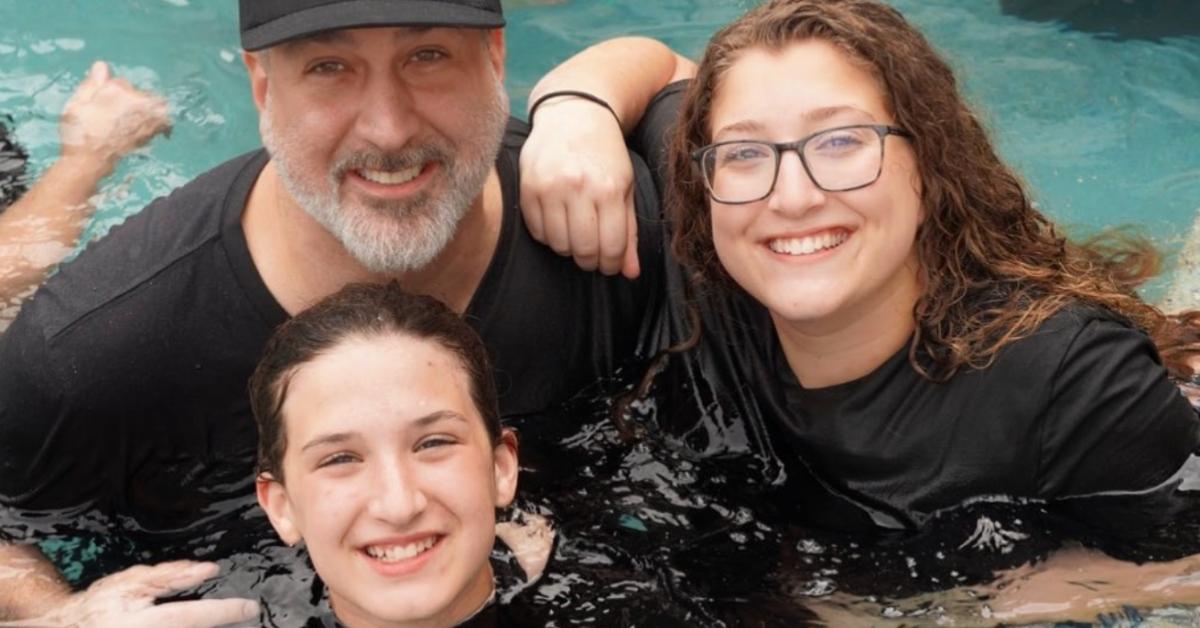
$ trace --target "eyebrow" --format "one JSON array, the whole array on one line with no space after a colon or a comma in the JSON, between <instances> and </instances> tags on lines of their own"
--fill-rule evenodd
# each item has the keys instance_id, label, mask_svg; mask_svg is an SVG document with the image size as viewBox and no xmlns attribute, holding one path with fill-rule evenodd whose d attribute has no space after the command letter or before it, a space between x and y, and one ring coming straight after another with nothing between
<instances>
[{"instance_id":1,"label":"eyebrow","mask_svg":"<svg viewBox=\"0 0 1200 628\"><path fill-rule=\"evenodd\" d=\"M301 448L301 452L321 446L342 444L359 436L360 432L336 432L319 435L310 440ZM434 412L411 421L410 427L423 428L444 421L454 421L469 422L466 417L456 412L448 410L443 410Z\"/></svg>"},{"instance_id":2,"label":"eyebrow","mask_svg":"<svg viewBox=\"0 0 1200 628\"><path fill-rule=\"evenodd\" d=\"M862 114L870 118L874 118L870 113L858 108L849 106L832 106L830 107L823 107L807 111L800 115L801 119L807 122L821 122L846 113L853 113ZM764 127L760 122L746 119L727 125L716 131L713 136L715 138L730 132L743 132L750 133L762 131Z\"/></svg>"}]
</instances>

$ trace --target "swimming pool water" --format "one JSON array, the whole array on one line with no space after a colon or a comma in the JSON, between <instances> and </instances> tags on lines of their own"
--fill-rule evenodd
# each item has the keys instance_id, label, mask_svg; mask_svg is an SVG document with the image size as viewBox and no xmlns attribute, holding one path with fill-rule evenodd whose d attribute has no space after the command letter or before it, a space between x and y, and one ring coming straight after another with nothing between
<instances>
[{"instance_id":1,"label":"swimming pool water","mask_svg":"<svg viewBox=\"0 0 1200 628\"><path fill-rule=\"evenodd\" d=\"M1130 38L1114 25L1077 24L1081 10L1101 5L1095 0L1049 0L1037 3L1036 21L1019 18L1024 3L1017 0L894 0L894 4L926 31L933 42L949 56L1005 154L1033 186L1042 208L1079 234L1119 224L1139 224L1168 251L1178 249L1200 207L1200 2L1159 0L1175 12L1157 37L1152 18ZM227 158L258 146L257 121L238 54L235 0L0 0L0 113L13 117L16 137L29 149L36 172L56 155L58 113L94 58L109 60L118 74L168 97L176 122L171 138L159 139L126 163L104 187L101 207L87 234L96 237L144 205ZM577 49L607 37L633 33L657 37L694 59L711 33L754 3L728 0L529 0L508 2L508 85L515 111L523 111L528 92L541 74ZM763 528L724 508L723 496L695 487L695 469L681 459L592 460L579 463L626 470L609 482L628 494L646 490L649 477L663 505L630 506L626 515L650 517L641 522L655 542L671 538L679 517L689 524L709 518L714 527L734 533L782 535L784 531ZM245 574L215 585L218 591L287 591L266 566L289 551L268 544L259 558L245 558ZM627 518L590 522L593 504L565 487L547 492L562 512L573 512L580 518L570 532L583 539L591 522L644 533ZM645 557L635 552L609 555L597 550L596 556L636 563ZM681 495L702 495L685 504L667 503ZM615 600L635 593L614 588L606 592ZM715 572L700 584L726 585ZM657 551L646 542L634 545L648 556ZM590 589L566 597L579 603ZM817 577L794 586L820 586ZM711 548L701 545L692 560Z\"/></svg>"},{"instance_id":2,"label":"swimming pool water","mask_svg":"<svg viewBox=\"0 0 1200 628\"><path fill-rule=\"evenodd\" d=\"M921 27L955 65L969 94L995 133L1002 152L1033 185L1042 208L1079 233L1120 224L1140 224L1162 245L1174 251L1200 207L1200 3L1164 1L1138 4L1170 8L1162 39L1116 39L1110 34L1073 30L1068 21L1029 21L1002 11L1022 11L1020 0L897 0L893 3ZM58 111L94 58L110 59L119 74L170 98L176 127L170 139L160 139L112 178L89 236L99 234L148 202L222 160L258 145L257 124L240 61L234 0L46 0L0 0L0 111L16 119L16 136L30 149L36 171L56 154ZM515 110L523 111L527 92L542 73L581 47L611 36L633 33L658 37L690 57L698 56L708 35L752 4L745 0L620 0L508 1L508 84ZM1104 14L1104 3L1084 0L1036 2L1038 18Z\"/></svg>"}]
</instances>

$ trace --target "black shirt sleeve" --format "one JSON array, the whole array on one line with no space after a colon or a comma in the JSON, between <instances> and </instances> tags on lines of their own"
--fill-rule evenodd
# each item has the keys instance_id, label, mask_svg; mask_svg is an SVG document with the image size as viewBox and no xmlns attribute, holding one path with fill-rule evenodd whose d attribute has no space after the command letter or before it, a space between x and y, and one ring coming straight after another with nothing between
<instances>
[{"instance_id":1,"label":"black shirt sleeve","mask_svg":"<svg viewBox=\"0 0 1200 628\"><path fill-rule=\"evenodd\" d=\"M1040 457L1039 490L1046 497L1080 496L1103 492L1148 490L1166 481L1181 468L1200 440L1200 419L1168 376L1152 342L1144 333L1112 320L1094 319L1080 327L1059 363L1051 388L1049 403L1043 420Z\"/></svg>"},{"instance_id":2,"label":"black shirt sleeve","mask_svg":"<svg viewBox=\"0 0 1200 628\"><path fill-rule=\"evenodd\" d=\"M659 190L665 190L666 174L670 143L673 137L679 110L684 93L690 84L690 79L669 84L652 99L638 125L627 139L630 149L642 156L649 167Z\"/></svg>"}]
</instances>

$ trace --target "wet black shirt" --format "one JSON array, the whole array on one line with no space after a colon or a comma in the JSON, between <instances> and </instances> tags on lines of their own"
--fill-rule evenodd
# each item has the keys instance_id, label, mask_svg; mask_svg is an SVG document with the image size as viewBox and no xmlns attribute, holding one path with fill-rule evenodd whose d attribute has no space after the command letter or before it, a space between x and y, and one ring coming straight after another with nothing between
<instances>
[{"instance_id":1,"label":"wet black shirt","mask_svg":"<svg viewBox=\"0 0 1200 628\"><path fill-rule=\"evenodd\" d=\"M922 378L909 363L906 347L862 379L821 389L804 389L792 374L777 343L771 346L768 364L775 364L784 433L798 454L832 484L914 523L972 497L1000 495L1051 500L1120 492L1157 494L1154 489L1174 476L1200 444L1200 419L1165 371L1149 337L1109 314L1090 308L1070 307L1049 318L1035 333L1002 349L988 369L962 371L943 384Z\"/></svg>"},{"instance_id":2,"label":"wet black shirt","mask_svg":"<svg viewBox=\"0 0 1200 628\"><path fill-rule=\"evenodd\" d=\"M229 161L146 208L61 269L24 308L0 342L0 503L13 511L92 508L121 518L123 528L158 532L182 531L222 512L222 501L252 494L252 476L257 436L246 393L246 382L270 333L287 317L254 269L240 221L248 194L268 156L259 151ZM482 335L495 364L502 413L508 416L537 412L558 403L634 357L645 334L646 314L657 310L663 294L658 264L648 264L637 282L580 271L573 261L532 240L519 213L518 154L529 129L523 122L511 121L497 163L503 190L504 214L497 250L464 316ZM658 199L644 163L635 157L641 259L662 259Z\"/></svg>"}]
</instances>

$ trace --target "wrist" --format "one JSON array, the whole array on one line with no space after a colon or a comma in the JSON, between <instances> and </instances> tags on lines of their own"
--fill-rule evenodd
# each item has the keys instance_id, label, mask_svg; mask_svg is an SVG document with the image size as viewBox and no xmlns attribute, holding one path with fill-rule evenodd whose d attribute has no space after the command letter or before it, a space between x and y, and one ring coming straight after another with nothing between
<instances>
[{"instance_id":1,"label":"wrist","mask_svg":"<svg viewBox=\"0 0 1200 628\"><path fill-rule=\"evenodd\" d=\"M110 175L114 171L119 160L116 155L106 151L63 146L59 158L50 168L61 170L80 181L97 183L102 179Z\"/></svg>"},{"instance_id":2,"label":"wrist","mask_svg":"<svg viewBox=\"0 0 1200 628\"><path fill-rule=\"evenodd\" d=\"M608 102L588 92L573 90L556 90L540 94L532 103L529 109L529 122L531 126L535 124L535 115L540 109L558 106L561 111L563 103L571 103L588 107L599 110L606 110L616 122L619 128L624 128L620 117Z\"/></svg>"}]
</instances>

